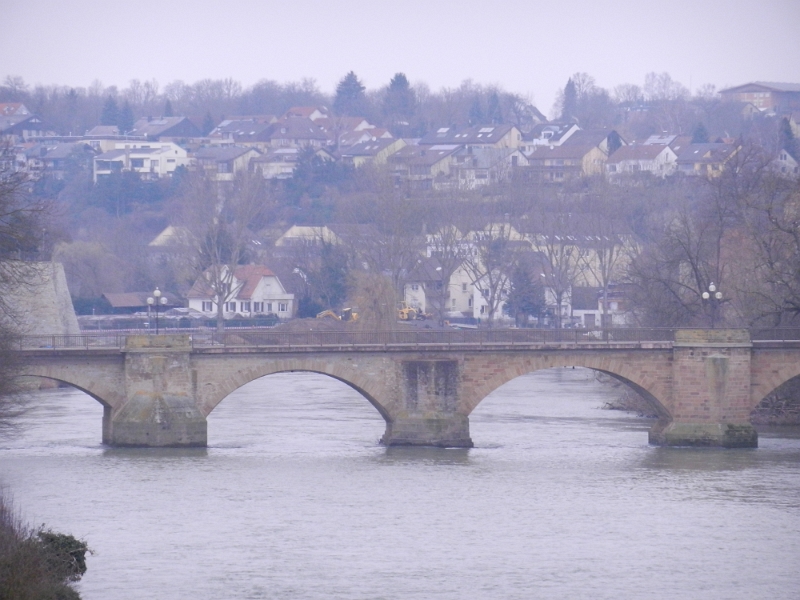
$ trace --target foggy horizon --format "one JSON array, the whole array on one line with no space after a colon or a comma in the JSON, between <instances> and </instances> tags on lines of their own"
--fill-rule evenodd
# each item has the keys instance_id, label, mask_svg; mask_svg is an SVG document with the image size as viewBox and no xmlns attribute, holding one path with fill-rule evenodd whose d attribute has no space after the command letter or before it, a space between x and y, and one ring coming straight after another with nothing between
<instances>
[{"instance_id":1,"label":"foggy horizon","mask_svg":"<svg viewBox=\"0 0 800 600\"><path fill-rule=\"evenodd\" d=\"M792 29L800 19L800 5L788 0L772 0L757 7L710 2L699 5L683 0L664 6L643 7L628 0L600 5L580 0L549 8L512 0L488 7L476 2L427 4L412 0L389 7L353 0L328 6L305 0L289 7L242 0L226 4L173 2L166 5L147 0L134 7L113 7L90 0L62 3L8 0L3 13L8 28L0 42L5 61L0 77L19 76L30 86L53 85L88 88L96 81L123 89L133 80L155 80L162 86L178 80L191 84L199 80L232 78L246 89L265 79L284 84L311 78L323 93L332 95L339 80L353 70L369 91L384 87L395 73L404 72L414 87L424 83L433 91L458 87L466 80L525 96L541 111L550 116L557 95L572 74L584 71L609 91L624 83L642 85L647 73L667 73L694 93L706 83L720 89L753 81L799 82L800 68L790 57L800 55L800 38ZM116 47L118 40L129 40L130 48Z\"/></svg>"}]
</instances>

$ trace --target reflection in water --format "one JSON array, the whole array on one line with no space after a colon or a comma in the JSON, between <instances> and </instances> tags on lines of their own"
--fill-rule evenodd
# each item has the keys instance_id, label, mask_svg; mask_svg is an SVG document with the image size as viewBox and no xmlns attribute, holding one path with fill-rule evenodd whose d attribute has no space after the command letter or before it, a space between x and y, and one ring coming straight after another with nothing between
<instances>
[{"instance_id":1,"label":"reflection in water","mask_svg":"<svg viewBox=\"0 0 800 600\"><path fill-rule=\"evenodd\" d=\"M85 537L95 551L81 589L85 600L260 598L300 599L621 598L795 598L800 582L797 561L800 550L800 436L775 433L762 437L758 450L651 448L647 443L648 420L599 409L617 390L597 382L590 371L558 368L511 381L482 402L470 417L475 449L383 448L377 444L385 422L365 399L339 381L306 374L275 375L247 385L221 403L209 418L209 449L108 449L99 444L103 409L84 394L61 390L40 394L20 436L0 442L0 485L8 484L28 520Z\"/></svg>"}]
</instances>

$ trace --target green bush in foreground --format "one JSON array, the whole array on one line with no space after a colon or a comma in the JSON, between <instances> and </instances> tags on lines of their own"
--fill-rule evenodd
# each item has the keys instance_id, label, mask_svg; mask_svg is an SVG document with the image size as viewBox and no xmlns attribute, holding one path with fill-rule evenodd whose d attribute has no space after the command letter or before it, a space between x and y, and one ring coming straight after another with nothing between
<instances>
[{"instance_id":1,"label":"green bush in foreground","mask_svg":"<svg viewBox=\"0 0 800 600\"><path fill-rule=\"evenodd\" d=\"M31 529L25 525L4 498L0 497L0 600L80 600L80 595L69 585L79 580L86 571L86 555L89 550L86 543L72 536L43 529Z\"/></svg>"}]
</instances>

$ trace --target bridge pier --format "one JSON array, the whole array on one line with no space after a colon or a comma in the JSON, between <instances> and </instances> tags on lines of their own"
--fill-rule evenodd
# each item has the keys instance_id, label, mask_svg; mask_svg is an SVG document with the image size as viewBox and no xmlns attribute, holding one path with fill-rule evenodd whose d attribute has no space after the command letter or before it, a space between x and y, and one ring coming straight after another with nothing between
<instances>
[{"instance_id":1,"label":"bridge pier","mask_svg":"<svg viewBox=\"0 0 800 600\"><path fill-rule=\"evenodd\" d=\"M198 409L195 398L194 379L190 366L191 343L188 335L127 336L125 351L125 403L116 411L107 410L104 415L103 442L115 446L173 447L180 446L207 446L207 422L205 417Z\"/></svg>"},{"instance_id":2,"label":"bridge pier","mask_svg":"<svg viewBox=\"0 0 800 600\"><path fill-rule=\"evenodd\" d=\"M750 365L752 344L747 330L698 330L677 330L673 349L671 421L657 424L648 435L651 444L673 446L716 446L733 448L758 447L758 437L755 428L749 423L751 371Z\"/></svg>"},{"instance_id":3,"label":"bridge pier","mask_svg":"<svg viewBox=\"0 0 800 600\"><path fill-rule=\"evenodd\" d=\"M388 417L386 431L380 443L389 446L428 446L468 448L473 446L469 433L469 420L467 416L458 412L459 364L457 360L406 360L398 363L399 373L399 408Z\"/></svg>"}]
</instances>

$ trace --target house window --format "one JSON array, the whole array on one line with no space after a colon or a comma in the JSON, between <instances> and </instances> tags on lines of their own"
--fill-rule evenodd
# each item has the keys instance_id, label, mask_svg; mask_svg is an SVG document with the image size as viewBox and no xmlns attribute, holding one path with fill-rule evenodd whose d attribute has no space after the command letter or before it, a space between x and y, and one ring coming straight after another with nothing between
<instances>
[{"instance_id":1,"label":"house window","mask_svg":"<svg viewBox=\"0 0 800 600\"><path fill-rule=\"evenodd\" d=\"M213 310L213 303L210 301L203 301L202 304L202 311L205 312L212 312Z\"/></svg>"},{"instance_id":2,"label":"house window","mask_svg":"<svg viewBox=\"0 0 800 600\"><path fill-rule=\"evenodd\" d=\"M267 302L266 305L266 312L272 313L271 312L273 311L272 304L271 302Z\"/></svg>"},{"instance_id":3,"label":"house window","mask_svg":"<svg viewBox=\"0 0 800 600\"><path fill-rule=\"evenodd\" d=\"M414 291L418 291L419 289L419 285L417 284L413 284L412 283L411 288Z\"/></svg>"},{"instance_id":4,"label":"house window","mask_svg":"<svg viewBox=\"0 0 800 600\"><path fill-rule=\"evenodd\" d=\"M251 308L251 303L249 302L241 302L240 305L240 311L244 313L246 312L250 312Z\"/></svg>"},{"instance_id":5,"label":"house window","mask_svg":"<svg viewBox=\"0 0 800 600\"><path fill-rule=\"evenodd\" d=\"M468 301L468 305L471 309L473 306L473 299L471 296Z\"/></svg>"},{"instance_id":6,"label":"house window","mask_svg":"<svg viewBox=\"0 0 800 600\"><path fill-rule=\"evenodd\" d=\"M143 168L144 166L144 159L138 158L133 158L135 159L131 159L131 167L134 168Z\"/></svg>"},{"instance_id":7,"label":"house window","mask_svg":"<svg viewBox=\"0 0 800 600\"><path fill-rule=\"evenodd\" d=\"M236 302L226 302L224 306L225 311L228 312L236 312Z\"/></svg>"},{"instance_id":8,"label":"house window","mask_svg":"<svg viewBox=\"0 0 800 600\"><path fill-rule=\"evenodd\" d=\"M264 303L262 302L254 302L253 305L253 312L259 313L263 313L264 311Z\"/></svg>"},{"instance_id":9,"label":"house window","mask_svg":"<svg viewBox=\"0 0 800 600\"><path fill-rule=\"evenodd\" d=\"M287 312L288 308L288 304L286 303L278 303L278 312Z\"/></svg>"},{"instance_id":10,"label":"house window","mask_svg":"<svg viewBox=\"0 0 800 600\"><path fill-rule=\"evenodd\" d=\"M453 308L457 307L456 306L456 300L457 299L453 298L451 303Z\"/></svg>"},{"instance_id":11,"label":"house window","mask_svg":"<svg viewBox=\"0 0 800 600\"><path fill-rule=\"evenodd\" d=\"M467 283L462 283L462 292L467 292Z\"/></svg>"}]
</instances>

